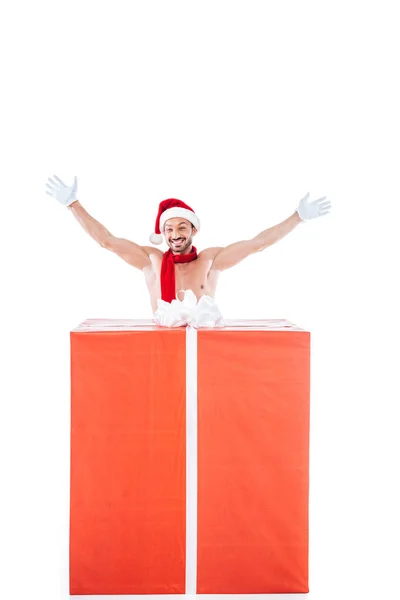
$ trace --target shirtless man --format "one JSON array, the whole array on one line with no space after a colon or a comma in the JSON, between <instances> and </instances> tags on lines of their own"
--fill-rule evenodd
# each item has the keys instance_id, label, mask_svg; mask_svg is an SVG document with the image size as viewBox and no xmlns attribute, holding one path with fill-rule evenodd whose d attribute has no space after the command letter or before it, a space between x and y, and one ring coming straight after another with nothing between
<instances>
[{"instance_id":1,"label":"shirtless man","mask_svg":"<svg viewBox=\"0 0 400 600\"><path fill-rule=\"evenodd\" d=\"M175 262L175 294L180 290L191 289L199 301L204 294L214 298L218 280L221 272L236 265L249 255L259 252L281 239L295 228L299 223L329 213L331 203L324 197L312 202L308 202L308 193L300 202L298 207L292 215L280 223L261 232L253 238L237 242L224 247L212 247L202 250L191 262ZM160 249L149 246L142 246L126 239L115 237L101 224L90 215L76 198L77 186L77 177L71 186L65 185L55 174L53 179L49 178L46 193L52 196L69 209L87 233L102 247L114 252L129 264L143 272L150 296L153 313L158 309L157 300L162 297L160 279L164 254ZM187 214L191 220L177 216L166 219L161 231L173 256L182 257L193 253L193 239L198 230L192 222L199 223L198 218L185 210L181 214Z\"/></svg>"}]
</instances>

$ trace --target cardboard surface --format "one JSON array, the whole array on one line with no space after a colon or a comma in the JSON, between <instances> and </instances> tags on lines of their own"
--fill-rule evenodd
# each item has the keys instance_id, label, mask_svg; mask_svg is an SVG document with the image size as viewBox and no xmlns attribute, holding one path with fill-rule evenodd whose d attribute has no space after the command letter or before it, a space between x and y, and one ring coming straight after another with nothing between
<instances>
[{"instance_id":1,"label":"cardboard surface","mask_svg":"<svg viewBox=\"0 0 400 600\"><path fill-rule=\"evenodd\" d=\"M71 333L71 505L70 512L70 594L139 594L184 593L185 577L185 330L167 332L106 332L93 334Z\"/></svg>"},{"instance_id":2,"label":"cardboard surface","mask_svg":"<svg viewBox=\"0 0 400 600\"><path fill-rule=\"evenodd\" d=\"M186 327L166 329L144 320L88 319L71 332L71 439L70 594L202 594L303 593L308 591L308 536L309 368L310 334L287 321L235 321L226 328L191 330L196 346L189 348Z\"/></svg>"}]
</instances>

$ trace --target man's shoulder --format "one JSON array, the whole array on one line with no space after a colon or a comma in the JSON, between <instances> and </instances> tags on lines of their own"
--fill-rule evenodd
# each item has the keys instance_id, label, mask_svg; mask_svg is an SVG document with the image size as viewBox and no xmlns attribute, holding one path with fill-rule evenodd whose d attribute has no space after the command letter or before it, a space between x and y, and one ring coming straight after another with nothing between
<instances>
[{"instance_id":1,"label":"man's shoulder","mask_svg":"<svg viewBox=\"0 0 400 600\"><path fill-rule=\"evenodd\" d=\"M222 248L223 247L210 247L205 249L198 253L198 259L213 260Z\"/></svg>"},{"instance_id":2,"label":"man's shoulder","mask_svg":"<svg viewBox=\"0 0 400 600\"><path fill-rule=\"evenodd\" d=\"M164 252L158 248L157 248L150 246L141 246L142 248L146 253L149 257L152 256L156 256L160 258L162 258L164 254Z\"/></svg>"}]
</instances>

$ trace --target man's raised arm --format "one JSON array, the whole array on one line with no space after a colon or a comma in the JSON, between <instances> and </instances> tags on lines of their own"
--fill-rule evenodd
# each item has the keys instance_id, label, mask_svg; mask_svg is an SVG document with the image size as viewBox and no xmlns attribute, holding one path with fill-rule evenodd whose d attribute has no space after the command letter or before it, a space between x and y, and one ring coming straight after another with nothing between
<instances>
[{"instance_id":1,"label":"man's raised arm","mask_svg":"<svg viewBox=\"0 0 400 600\"><path fill-rule=\"evenodd\" d=\"M106 228L88 213L76 198L77 186L77 178L75 177L72 186L67 186L55 175L54 180L49 178L50 183L46 184L47 188L46 193L56 198L58 202L68 208L86 232L102 247L114 252L129 264L139 269L152 265L148 254L143 247L131 241L113 236Z\"/></svg>"},{"instance_id":2,"label":"man's raised arm","mask_svg":"<svg viewBox=\"0 0 400 600\"><path fill-rule=\"evenodd\" d=\"M263 250L281 239L289 233L300 223L328 214L331 207L330 201L323 197L313 202L309 202L309 192L300 202L298 207L292 215L280 223L263 231L251 239L240 241L223 248L219 248L213 259L212 269L222 271L234 266L250 255Z\"/></svg>"}]
</instances>

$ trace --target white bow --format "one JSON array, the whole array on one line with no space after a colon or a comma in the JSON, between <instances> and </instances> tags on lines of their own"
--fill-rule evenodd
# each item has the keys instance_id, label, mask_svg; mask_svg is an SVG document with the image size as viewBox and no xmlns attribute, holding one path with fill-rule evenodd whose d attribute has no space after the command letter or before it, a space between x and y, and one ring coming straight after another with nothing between
<instances>
[{"instance_id":1,"label":"white bow","mask_svg":"<svg viewBox=\"0 0 400 600\"><path fill-rule=\"evenodd\" d=\"M195 328L204 327L224 327L225 325L221 314L213 298L206 295L202 296L198 302L194 293L190 290L178 290L177 297L180 291L184 291L184 300L175 299L170 303L160 299L157 300L158 308L154 315L154 320L157 325L169 327L179 327L187 324Z\"/></svg>"}]
</instances>

